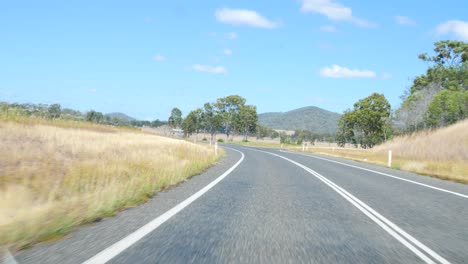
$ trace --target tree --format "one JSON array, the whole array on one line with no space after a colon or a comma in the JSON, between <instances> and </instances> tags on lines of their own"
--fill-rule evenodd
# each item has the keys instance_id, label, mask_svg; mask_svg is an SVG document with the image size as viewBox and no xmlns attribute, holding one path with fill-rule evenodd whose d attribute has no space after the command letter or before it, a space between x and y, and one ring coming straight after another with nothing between
<instances>
[{"instance_id":1,"label":"tree","mask_svg":"<svg viewBox=\"0 0 468 264\"><path fill-rule=\"evenodd\" d=\"M278 138L280 136L278 132L277 131L273 131L270 136L272 140L273 139Z\"/></svg>"},{"instance_id":2,"label":"tree","mask_svg":"<svg viewBox=\"0 0 468 264\"><path fill-rule=\"evenodd\" d=\"M241 105L239 108L238 118L235 125L237 129L237 131L243 134L244 136L244 140L247 140L248 133L252 133L255 132L256 126L258 119L258 115L256 109L256 107L251 105Z\"/></svg>"},{"instance_id":3,"label":"tree","mask_svg":"<svg viewBox=\"0 0 468 264\"><path fill-rule=\"evenodd\" d=\"M461 90L457 91L443 90L435 96L432 102L430 103L425 120L428 125L432 127L446 126L468 117L468 90Z\"/></svg>"},{"instance_id":4,"label":"tree","mask_svg":"<svg viewBox=\"0 0 468 264\"><path fill-rule=\"evenodd\" d=\"M60 117L61 115L61 108L60 104L53 104L48 107L48 117L52 119L56 119Z\"/></svg>"},{"instance_id":5,"label":"tree","mask_svg":"<svg viewBox=\"0 0 468 264\"><path fill-rule=\"evenodd\" d=\"M184 132L184 135L187 137L195 133L199 134L198 133L201 128L203 124L202 115L202 110L199 108L195 110L190 112L187 116L182 123L182 128Z\"/></svg>"},{"instance_id":6,"label":"tree","mask_svg":"<svg viewBox=\"0 0 468 264\"><path fill-rule=\"evenodd\" d=\"M181 110L175 107L175 108L172 109L171 114L168 120L168 125L173 128L177 128L181 126L183 121L182 117L182 113Z\"/></svg>"},{"instance_id":7,"label":"tree","mask_svg":"<svg viewBox=\"0 0 468 264\"><path fill-rule=\"evenodd\" d=\"M343 146L348 140L355 144L359 143L364 148L371 148L375 145L385 140L386 134L386 121L390 115L390 105L383 94L374 93L369 96L356 102L353 110L346 111L341 117L338 124L339 130L336 136L340 146Z\"/></svg>"},{"instance_id":8,"label":"tree","mask_svg":"<svg viewBox=\"0 0 468 264\"><path fill-rule=\"evenodd\" d=\"M213 142L215 139L215 135L219 130L221 127L222 122L222 118L218 112L216 110L214 105L209 103L205 103L201 114L202 124L204 127L205 131L207 131L210 135L210 142Z\"/></svg>"},{"instance_id":9,"label":"tree","mask_svg":"<svg viewBox=\"0 0 468 264\"><path fill-rule=\"evenodd\" d=\"M403 102L400 108L396 112L395 126L402 128L403 131L412 131L429 127L442 126L450 124L466 117L466 113L461 105L468 104L468 100L463 102L454 99L459 95L458 99L464 99L463 92L468 90L468 43L460 41L451 41L447 40L434 43L434 55L420 54L418 58L430 64L426 73L415 78L412 85L402 98ZM458 114L454 113L457 104L459 107Z\"/></svg>"},{"instance_id":10,"label":"tree","mask_svg":"<svg viewBox=\"0 0 468 264\"><path fill-rule=\"evenodd\" d=\"M445 40L434 43L435 47L434 50L436 54L434 56L430 56L426 53L420 54L418 57L424 61L433 62L439 65L450 66L456 66L466 62L468 62L468 43L461 41L455 41Z\"/></svg>"},{"instance_id":11,"label":"tree","mask_svg":"<svg viewBox=\"0 0 468 264\"><path fill-rule=\"evenodd\" d=\"M101 112L97 112L97 111L92 110L88 112L87 111L86 117L86 121L90 122L101 123L104 121L104 116Z\"/></svg>"},{"instance_id":12,"label":"tree","mask_svg":"<svg viewBox=\"0 0 468 264\"><path fill-rule=\"evenodd\" d=\"M245 105L246 99L240 96L236 95L233 95L222 98L219 98L214 105L219 113L222 119L222 127L228 141L229 136L234 129L235 131L235 126L239 120L239 113L240 107Z\"/></svg>"}]
</instances>

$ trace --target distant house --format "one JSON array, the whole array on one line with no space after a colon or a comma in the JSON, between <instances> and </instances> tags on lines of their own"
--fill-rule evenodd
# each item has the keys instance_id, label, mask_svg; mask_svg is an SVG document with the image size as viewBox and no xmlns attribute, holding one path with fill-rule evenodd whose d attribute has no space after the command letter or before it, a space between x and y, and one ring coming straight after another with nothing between
<instances>
[{"instance_id":1,"label":"distant house","mask_svg":"<svg viewBox=\"0 0 468 264\"><path fill-rule=\"evenodd\" d=\"M183 136L184 132L182 129L171 129L171 134L177 136Z\"/></svg>"}]
</instances>

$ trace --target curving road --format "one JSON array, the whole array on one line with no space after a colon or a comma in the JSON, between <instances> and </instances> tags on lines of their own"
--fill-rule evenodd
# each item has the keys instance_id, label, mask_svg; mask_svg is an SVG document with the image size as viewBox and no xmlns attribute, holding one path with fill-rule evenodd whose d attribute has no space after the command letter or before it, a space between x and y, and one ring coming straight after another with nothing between
<instances>
[{"instance_id":1,"label":"curving road","mask_svg":"<svg viewBox=\"0 0 468 264\"><path fill-rule=\"evenodd\" d=\"M317 155L285 152L280 150L227 146L227 157L206 172L166 192L159 194L148 203L97 223L80 228L60 241L42 244L13 255L18 263L166 263L468 263L468 186L366 164Z\"/></svg>"}]
</instances>

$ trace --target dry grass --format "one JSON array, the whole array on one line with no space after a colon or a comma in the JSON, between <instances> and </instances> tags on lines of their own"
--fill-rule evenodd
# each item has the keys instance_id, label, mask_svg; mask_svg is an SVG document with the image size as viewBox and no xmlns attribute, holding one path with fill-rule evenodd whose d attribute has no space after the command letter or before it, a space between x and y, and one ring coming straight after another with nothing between
<instances>
[{"instance_id":1,"label":"dry grass","mask_svg":"<svg viewBox=\"0 0 468 264\"><path fill-rule=\"evenodd\" d=\"M71 230L75 226L115 214L119 210L144 202L156 192L186 179L203 171L218 159L210 147L172 139L131 131L85 123L80 125L80 129L73 128L76 122L55 121L48 125L47 121L27 120L6 121L0 119L0 245L23 247L39 241L52 239Z\"/></svg>"},{"instance_id":2,"label":"dry grass","mask_svg":"<svg viewBox=\"0 0 468 264\"><path fill-rule=\"evenodd\" d=\"M402 137L397 137L391 141L375 147L371 150L355 149L331 148L323 148L313 147L309 148L310 152L342 157L350 159L378 164L386 166L388 159L388 150L392 150L393 156L392 168L394 168L463 183L468 183L468 120L465 120L451 126L432 131L426 131ZM302 150L298 146L293 150Z\"/></svg>"}]
</instances>

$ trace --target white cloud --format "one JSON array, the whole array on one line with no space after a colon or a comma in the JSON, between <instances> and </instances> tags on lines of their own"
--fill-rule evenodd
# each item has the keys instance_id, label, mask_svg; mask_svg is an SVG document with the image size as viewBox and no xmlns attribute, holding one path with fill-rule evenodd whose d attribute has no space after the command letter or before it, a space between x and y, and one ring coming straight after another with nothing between
<instances>
[{"instance_id":1,"label":"white cloud","mask_svg":"<svg viewBox=\"0 0 468 264\"><path fill-rule=\"evenodd\" d=\"M165 61L166 59L166 57L162 55L158 54L154 56L153 59L154 60L160 62Z\"/></svg>"},{"instance_id":2,"label":"white cloud","mask_svg":"<svg viewBox=\"0 0 468 264\"><path fill-rule=\"evenodd\" d=\"M213 66L196 64L192 66L192 69L196 71L211 73L215 74L219 74L226 73L227 71L224 67L220 66Z\"/></svg>"},{"instance_id":3,"label":"white cloud","mask_svg":"<svg viewBox=\"0 0 468 264\"><path fill-rule=\"evenodd\" d=\"M306 100L309 101L317 103L324 103L326 100L324 98L318 97L307 97Z\"/></svg>"},{"instance_id":4,"label":"white cloud","mask_svg":"<svg viewBox=\"0 0 468 264\"><path fill-rule=\"evenodd\" d=\"M407 25L409 26L416 25L416 22L410 18L406 16L395 16L394 18L396 23L402 25Z\"/></svg>"},{"instance_id":5,"label":"white cloud","mask_svg":"<svg viewBox=\"0 0 468 264\"><path fill-rule=\"evenodd\" d=\"M381 78L384 79L384 80L389 79L393 77L392 74L385 72L383 74L382 72Z\"/></svg>"},{"instance_id":6,"label":"white cloud","mask_svg":"<svg viewBox=\"0 0 468 264\"><path fill-rule=\"evenodd\" d=\"M338 65L334 65L331 67L326 67L321 70L320 71L320 75L324 77L333 78L374 78L376 77L376 73L372 71L368 70L349 69L345 67L342 67Z\"/></svg>"},{"instance_id":7,"label":"white cloud","mask_svg":"<svg viewBox=\"0 0 468 264\"><path fill-rule=\"evenodd\" d=\"M231 33L227 33L226 36L227 38L233 40L238 38L238 37L237 33L233 32L229 32Z\"/></svg>"},{"instance_id":8,"label":"white cloud","mask_svg":"<svg viewBox=\"0 0 468 264\"><path fill-rule=\"evenodd\" d=\"M450 34L454 35L462 40L468 41L468 22L457 20L451 20L437 26L436 30L435 30L437 35L443 35Z\"/></svg>"},{"instance_id":9,"label":"white cloud","mask_svg":"<svg viewBox=\"0 0 468 264\"><path fill-rule=\"evenodd\" d=\"M320 31L332 33L338 32L337 31L336 27L331 25L326 25L328 26L323 26L319 28L320 30Z\"/></svg>"},{"instance_id":10,"label":"white cloud","mask_svg":"<svg viewBox=\"0 0 468 264\"><path fill-rule=\"evenodd\" d=\"M330 0L301 0L302 4L301 11L305 13L318 13L327 16L330 20L335 21L344 21L352 23L358 26L365 27L377 27L374 23L358 18L354 17L352 14L352 9L341 4Z\"/></svg>"},{"instance_id":11,"label":"white cloud","mask_svg":"<svg viewBox=\"0 0 468 264\"><path fill-rule=\"evenodd\" d=\"M271 21L262 16L255 11L239 9L234 9L224 8L216 11L215 14L216 19L220 22L235 25L246 25L254 27L265 28L269 28L269 29L277 27L277 23Z\"/></svg>"},{"instance_id":12,"label":"white cloud","mask_svg":"<svg viewBox=\"0 0 468 264\"><path fill-rule=\"evenodd\" d=\"M232 50L228 49L227 49L223 50L223 52L224 54L230 56L228 55L232 55Z\"/></svg>"}]
</instances>

